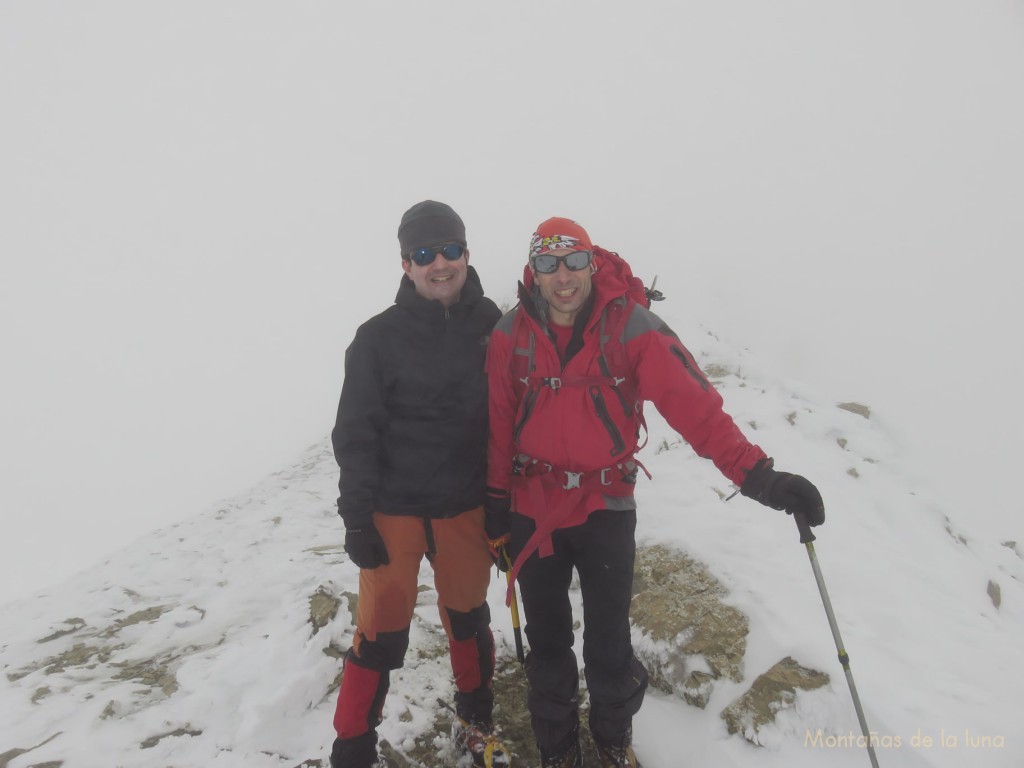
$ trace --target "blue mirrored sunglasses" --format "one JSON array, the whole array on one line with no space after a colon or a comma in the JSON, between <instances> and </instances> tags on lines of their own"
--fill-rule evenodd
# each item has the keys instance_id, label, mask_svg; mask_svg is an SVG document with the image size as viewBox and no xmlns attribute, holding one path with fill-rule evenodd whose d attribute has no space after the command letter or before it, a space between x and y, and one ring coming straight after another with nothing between
<instances>
[{"instance_id":1,"label":"blue mirrored sunglasses","mask_svg":"<svg viewBox=\"0 0 1024 768\"><path fill-rule=\"evenodd\" d=\"M462 257L465 252L465 246L459 243L448 243L446 244L419 248L407 254L406 258L411 260L416 264L420 266L426 266L432 263L440 252L447 261L455 261Z\"/></svg>"},{"instance_id":2,"label":"blue mirrored sunglasses","mask_svg":"<svg viewBox=\"0 0 1024 768\"><path fill-rule=\"evenodd\" d=\"M532 266L538 273L547 274L556 272L562 262L571 271L579 271L590 265L593 256L590 251L580 250L565 255L557 256L550 253L542 254L532 258Z\"/></svg>"}]
</instances>

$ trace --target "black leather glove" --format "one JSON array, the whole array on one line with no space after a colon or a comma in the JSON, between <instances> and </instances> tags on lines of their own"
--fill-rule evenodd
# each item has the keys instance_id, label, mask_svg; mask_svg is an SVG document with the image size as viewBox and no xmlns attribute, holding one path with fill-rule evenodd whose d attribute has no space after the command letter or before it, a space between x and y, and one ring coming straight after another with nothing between
<instances>
[{"instance_id":1,"label":"black leather glove","mask_svg":"<svg viewBox=\"0 0 1024 768\"><path fill-rule=\"evenodd\" d=\"M742 494L772 508L800 516L810 527L821 525L825 519L824 504L819 491L812 483L802 476L774 470L772 459L762 459L749 473L741 488Z\"/></svg>"},{"instance_id":2,"label":"black leather glove","mask_svg":"<svg viewBox=\"0 0 1024 768\"><path fill-rule=\"evenodd\" d=\"M510 538L510 526L511 500L509 492L496 489L488 488L484 506L484 526L493 557L498 568L502 571L507 571L509 566L504 554L504 550Z\"/></svg>"},{"instance_id":3,"label":"black leather glove","mask_svg":"<svg viewBox=\"0 0 1024 768\"><path fill-rule=\"evenodd\" d=\"M374 569L381 565L385 565L390 562L385 544L377 529L372 522L358 528L346 529L344 549L354 563L362 569Z\"/></svg>"}]
</instances>

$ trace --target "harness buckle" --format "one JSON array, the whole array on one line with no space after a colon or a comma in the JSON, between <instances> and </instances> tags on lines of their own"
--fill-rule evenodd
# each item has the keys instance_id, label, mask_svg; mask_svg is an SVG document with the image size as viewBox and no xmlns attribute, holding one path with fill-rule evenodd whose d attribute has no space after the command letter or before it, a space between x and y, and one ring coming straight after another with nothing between
<instances>
[{"instance_id":1,"label":"harness buckle","mask_svg":"<svg viewBox=\"0 0 1024 768\"><path fill-rule=\"evenodd\" d=\"M522 476L525 464L524 461L526 457L522 454L514 455L512 462L512 471L514 475Z\"/></svg>"},{"instance_id":2,"label":"harness buckle","mask_svg":"<svg viewBox=\"0 0 1024 768\"><path fill-rule=\"evenodd\" d=\"M550 388L557 391L562 385L562 380L558 377L550 377L547 379L547 383Z\"/></svg>"},{"instance_id":3,"label":"harness buckle","mask_svg":"<svg viewBox=\"0 0 1024 768\"><path fill-rule=\"evenodd\" d=\"M564 471L567 479L566 483L563 487L564 490L568 490L577 489L581 487L580 481L583 474L583 472Z\"/></svg>"},{"instance_id":4,"label":"harness buckle","mask_svg":"<svg viewBox=\"0 0 1024 768\"><path fill-rule=\"evenodd\" d=\"M607 475L611 468L604 468L600 470L600 484L603 486L609 486L612 484L610 480L608 480Z\"/></svg>"}]
</instances>

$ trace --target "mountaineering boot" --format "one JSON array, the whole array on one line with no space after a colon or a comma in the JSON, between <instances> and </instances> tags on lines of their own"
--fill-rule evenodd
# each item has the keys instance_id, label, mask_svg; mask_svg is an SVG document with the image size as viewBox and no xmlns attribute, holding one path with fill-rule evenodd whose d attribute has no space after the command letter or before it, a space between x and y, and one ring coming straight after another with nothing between
<instances>
[{"instance_id":1,"label":"mountaineering boot","mask_svg":"<svg viewBox=\"0 0 1024 768\"><path fill-rule=\"evenodd\" d=\"M397 768L394 763L389 760L385 755L378 755L373 760L373 761L366 765L366 768ZM330 764L332 768L346 768L349 764L345 762L336 762L332 756Z\"/></svg>"},{"instance_id":2,"label":"mountaineering boot","mask_svg":"<svg viewBox=\"0 0 1024 768\"><path fill-rule=\"evenodd\" d=\"M533 724L541 759L541 768L583 768L583 757L580 741L579 718L578 711L574 711L569 722L570 727L566 729L566 721L546 722L534 717Z\"/></svg>"},{"instance_id":3,"label":"mountaineering boot","mask_svg":"<svg viewBox=\"0 0 1024 768\"><path fill-rule=\"evenodd\" d=\"M394 764L386 756L377 753L377 734L372 731L358 737L347 739L335 739L330 759L330 768L395 768Z\"/></svg>"},{"instance_id":4,"label":"mountaineering boot","mask_svg":"<svg viewBox=\"0 0 1024 768\"><path fill-rule=\"evenodd\" d=\"M573 735L569 747L558 754L550 754L541 749L542 768L582 768L583 764L582 752L580 744L578 730Z\"/></svg>"},{"instance_id":5,"label":"mountaineering boot","mask_svg":"<svg viewBox=\"0 0 1024 768\"><path fill-rule=\"evenodd\" d=\"M459 754L471 756L474 766L481 768L507 768L510 764L510 756L508 751L500 740L492 723L472 723L455 714L452 725L452 740Z\"/></svg>"},{"instance_id":6,"label":"mountaineering boot","mask_svg":"<svg viewBox=\"0 0 1024 768\"><path fill-rule=\"evenodd\" d=\"M560 755L547 755L542 753L542 768L582 768L583 764L582 759L582 754L578 742L570 747L570 749Z\"/></svg>"},{"instance_id":7,"label":"mountaineering boot","mask_svg":"<svg viewBox=\"0 0 1024 768\"><path fill-rule=\"evenodd\" d=\"M632 734L630 729L620 743L616 744L602 743L594 740L601 760L601 768L642 768L636 757L631 744L631 738Z\"/></svg>"}]
</instances>

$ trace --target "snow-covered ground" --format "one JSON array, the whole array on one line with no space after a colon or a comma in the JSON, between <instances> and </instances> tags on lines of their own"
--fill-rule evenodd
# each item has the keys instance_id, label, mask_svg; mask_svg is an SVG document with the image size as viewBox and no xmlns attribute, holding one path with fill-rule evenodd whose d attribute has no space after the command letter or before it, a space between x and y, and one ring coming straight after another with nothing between
<instances>
[{"instance_id":1,"label":"snow-covered ground","mask_svg":"<svg viewBox=\"0 0 1024 768\"><path fill-rule=\"evenodd\" d=\"M5 605L3 621L0 750L40 746L9 761L10 768L62 761L65 768L112 766L292 766L328 755L338 659L324 650L347 648L353 627L345 596L357 592L357 570L341 552L342 526L335 512L336 468L326 439L246 493L145 537L53 590ZM815 545L871 729L878 735L878 760L882 766L1019 766L1022 758L1019 645L1024 633L1024 563L1020 550L950 524L942 506L905 480L884 423L837 406L834 399L791 380L780 380L757 354L733 349L708 330L685 321L668 301L661 312L718 380L729 410L750 436L775 456L780 467L806 474L821 487L829 516ZM647 768L674 768L680 765L769 766L867 765L867 755L856 744L860 731L805 551L790 518L739 497L723 503L728 483L650 412L650 441L642 456L654 479L640 485L639 541L671 545L705 562L731 593L726 601L748 614L750 631L743 683L720 683L705 711L652 691L636 721L637 752ZM408 666L395 675L380 733L401 750L432 726L439 704L452 691L433 595L427 591L416 614ZM728 733L717 714L774 663L787 655L832 675L828 687L800 696L756 746ZM496 579L490 595L501 655L512 655L510 614L502 608L503 585ZM315 633L308 599L320 589L342 598L337 616ZM1001 587L998 609L987 591L990 580Z\"/></svg>"}]
</instances>

